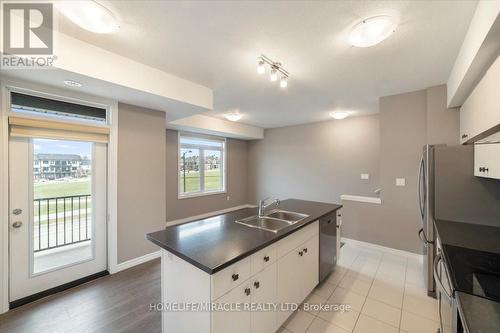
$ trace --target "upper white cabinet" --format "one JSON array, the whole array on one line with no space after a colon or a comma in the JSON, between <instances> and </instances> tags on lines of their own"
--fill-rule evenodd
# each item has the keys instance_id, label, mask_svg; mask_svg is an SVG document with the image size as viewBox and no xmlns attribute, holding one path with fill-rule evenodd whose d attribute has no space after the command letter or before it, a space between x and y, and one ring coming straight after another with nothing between
<instances>
[{"instance_id":1,"label":"upper white cabinet","mask_svg":"<svg viewBox=\"0 0 500 333\"><path fill-rule=\"evenodd\" d=\"M484 76L462 106L460 110L460 143L471 142L475 142L485 133L500 125L500 56L491 66Z\"/></svg>"},{"instance_id":2,"label":"upper white cabinet","mask_svg":"<svg viewBox=\"0 0 500 333\"><path fill-rule=\"evenodd\" d=\"M476 176L490 178L500 179L500 143L496 144L476 144L474 147L474 175Z\"/></svg>"}]
</instances>

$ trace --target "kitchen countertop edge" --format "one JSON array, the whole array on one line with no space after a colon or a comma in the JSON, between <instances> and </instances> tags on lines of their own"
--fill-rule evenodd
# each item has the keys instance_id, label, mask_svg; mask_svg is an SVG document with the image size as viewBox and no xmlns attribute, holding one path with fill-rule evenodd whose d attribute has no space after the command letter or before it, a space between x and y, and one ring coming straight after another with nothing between
<instances>
[{"instance_id":1,"label":"kitchen countertop edge","mask_svg":"<svg viewBox=\"0 0 500 333\"><path fill-rule=\"evenodd\" d=\"M173 254L186 261L207 273L212 275L237 262L278 241L290 235L325 216L343 207L342 205L336 204L328 204L333 207L329 210L318 215L309 215L306 221L298 223L282 234L280 234L266 242L263 243L217 266L212 268L208 267L194 259L170 246L156 239L152 236L155 232L146 234L146 239L150 241L165 250ZM195 222L203 221L205 219L200 219L184 223L185 224ZM243 208L230 212L232 213L247 209ZM224 213L219 215L225 215Z\"/></svg>"}]
</instances>

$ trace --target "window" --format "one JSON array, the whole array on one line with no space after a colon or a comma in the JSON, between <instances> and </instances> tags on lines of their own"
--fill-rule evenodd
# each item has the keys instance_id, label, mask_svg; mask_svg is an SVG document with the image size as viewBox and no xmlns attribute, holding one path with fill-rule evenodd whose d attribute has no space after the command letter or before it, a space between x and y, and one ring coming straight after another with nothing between
<instances>
[{"instance_id":1,"label":"window","mask_svg":"<svg viewBox=\"0 0 500 333\"><path fill-rule=\"evenodd\" d=\"M185 197L209 194L225 192L225 139L221 138L183 134L179 134L179 197Z\"/></svg>"},{"instance_id":2,"label":"window","mask_svg":"<svg viewBox=\"0 0 500 333\"><path fill-rule=\"evenodd\" d=\"M11 92L11 112L35 116L45 115L43 116L61 120L71 120L75 121L107 124L107 110L104 108L66 102L37 96L23 94L15 92Z\"/></svg>"}]
</instances>

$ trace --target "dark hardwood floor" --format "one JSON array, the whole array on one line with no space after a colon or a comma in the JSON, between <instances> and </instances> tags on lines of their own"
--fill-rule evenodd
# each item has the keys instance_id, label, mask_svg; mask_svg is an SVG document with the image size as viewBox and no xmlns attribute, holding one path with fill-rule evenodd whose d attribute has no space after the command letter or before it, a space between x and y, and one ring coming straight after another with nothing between
<instances>
[{"instance_id":1,"label":"dark hardwood floor","mask_svg":"<svg viewBox=\"0 0 500 333\"><path fill-rule=\"evenodd\" d=\"M71 289L14 309L0 316L0 333L13 332L17 333L26 332L49 333L69 332L73 333L82 332L137 332L144 333L161 332L161 313L149 310L149 304L160 302L160 260L157 259L113 275L109 275Z\"/></svg>"}]
</instances>

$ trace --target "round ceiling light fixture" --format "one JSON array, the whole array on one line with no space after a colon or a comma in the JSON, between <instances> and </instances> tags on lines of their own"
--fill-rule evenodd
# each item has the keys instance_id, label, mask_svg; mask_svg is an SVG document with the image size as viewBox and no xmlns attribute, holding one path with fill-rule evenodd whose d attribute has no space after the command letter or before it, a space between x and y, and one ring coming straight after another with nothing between
<instances>
[{"instance_id":1,"label":"round ceiling light fixture","mask_svg":"<svg viewBox=\"0 0 500 333\"><path fill-rule=\"evenodd\" d=\"M82 28L95 33L101 33L101 34L114 32L119 29L119 25L118 21L110 10L93 0L80 0L76 1L59 1L55 2L56 6L61 13L74 23Z\"/></svg>"},{"instance_id":2,"label":"round ceiling light fixture","mask_svg":"<svg viewBox=\"0 0 500 333\"><path fill-rule=\"evenodd\" d=\"M395 30L398 24L396 19L392 16L386 15L382 15L365 19L353 27L349 36L349 43L354 46L359 47L371 47L381 42L389 37Z\"/></svg>"},{"instance_id":3,"label":"round ceiling light fixture","mask_svg":"<svg viewBox=\"0 0 500 333\"><path fill-rule=\"evenodd\" d=\"M345 111L334 111L336 112L331 112L330 115L333 118L337 120L341 120L347 118L350 114L349 112Z\"/></svg>"},{"instance_id":4,"label":"round ceiling light fixture","mask_svg":"<svg viewBox=\"0 0 500 333\"><path fill-rule=\"evenodd\" d=\"M241 119L242 117L238 110L234 110L236 111L232 111L224 115L224 116L227 120L235 122Z\"/></svg>"},{"instance_id":5,"label":"round ceiling light fixture","mask_svg":"<svg viewBox=\"0 0 500 333\"><path fill-rule=\"evenodd\" d=\"M72 87L82 87L83 85L79 82L72 80L65 80L63 81L65 85Z\"/></svg>"}]
</instances>

